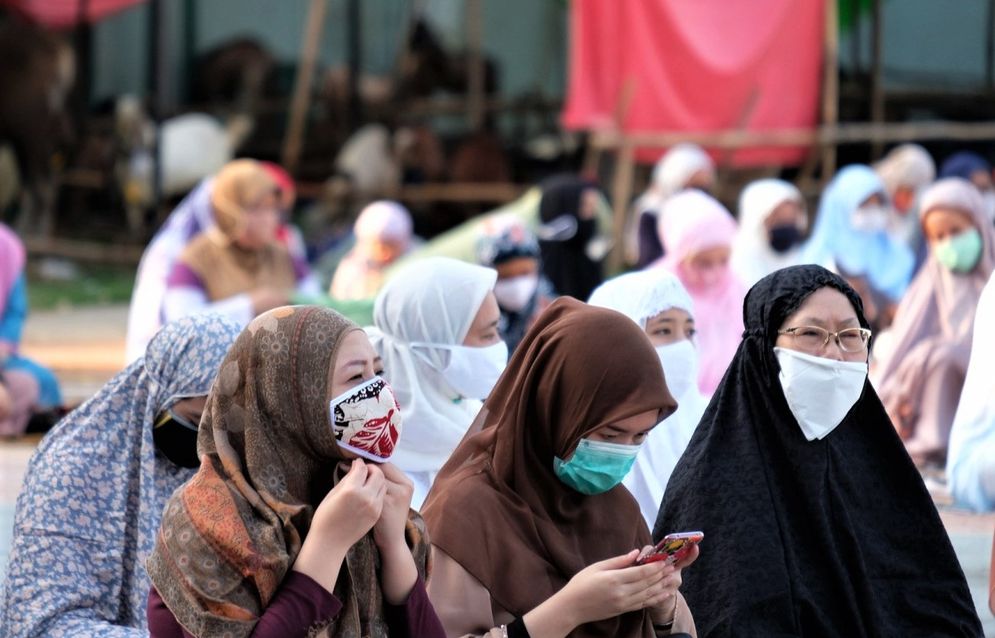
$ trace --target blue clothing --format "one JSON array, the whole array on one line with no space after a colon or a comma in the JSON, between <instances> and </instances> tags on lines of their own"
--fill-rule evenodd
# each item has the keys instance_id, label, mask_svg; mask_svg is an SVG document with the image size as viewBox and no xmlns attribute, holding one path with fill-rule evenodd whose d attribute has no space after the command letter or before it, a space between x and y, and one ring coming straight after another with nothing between
<instances>
[{"instance_id":1,"label":"blue clothing","mask_svg":"<svg viewBox=\"0 0 995 638\"><path fill-rule=\"evenodd\" d=\"M25 275L22 273L15 282L6 302L0 322L0 340L17 346L20 342L24 323L28 312L27 288ZM57 378L50 370L34 361L15 353L7 359L3 366L4 369L21 370L29 373L36 379L40 390L37 409L49 409L62 405L62 397Z\"/></svg>"},{"instance_id":2,"label":"blue clothing","mask_svg":"<svg viewBox=\"0 0 995 638\"><path fill-rule=\"evenodd\" d=\"M896 302L900 300L912 278L915 262L914 254L907 246L891 237L886 230L866 231L854 228L851 221L852 215L866 199L876 194L886 200L887 196L883 183L873 170L863 165L850 165L841 170L826 188L819 206L814 231L805 251L803 262L821 265L833 265L845 274L864 277L873 288Z\"/></svg>"},{"instance_id":3,"label":"blue clothing","mask_svg":"<svg viewBox=\"0 0 995 638\"><path fill-rule=\"evenodd\" d=\"M29 463L22 492L17 501L12 544L6 579L0 592L0 634L7 638L71 636L75 638L147 638L146 605L150 583L143 561L152 552L164 505L173 492L195 472L175 465L156 449L152 435L154 419L181 398L206 395L225 355L238 333L237 325L214 314L186 317L168 325L153 338L144 356L114 377L95 396L61 420L44 439Z\"/></svg>"},{"instance_id":4,"label":"blue clothing","mask_svg":"<svg viewBox=\"0 0 995 638\"><path fill-rule=\"evenodd\" d=\"M978 172L991 173L991 167L988 161L976 153L969 151L961 151L951 156L945 160L941 166L939 178L956 177L960 177L969 181L973 173Z\"/></svg>"}]
</instances>

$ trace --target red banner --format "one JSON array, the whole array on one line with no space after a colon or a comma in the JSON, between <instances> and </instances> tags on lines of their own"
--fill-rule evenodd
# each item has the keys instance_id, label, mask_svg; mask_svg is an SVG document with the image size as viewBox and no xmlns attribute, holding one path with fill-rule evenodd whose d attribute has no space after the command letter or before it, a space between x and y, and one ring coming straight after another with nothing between
<instances>
[{"instance_id":1,"label":"red banner","mask_svg":"<svg viewBox=\"0 0 995 638\"><path fill-rule=\"evenodd\" d=\"M746 130L757 131L781 128L813 128L818 122L824 23L824 0L571 0L568 94L562 123L570 129L594 129L610 123L626 82L632 80L634 93L622 127L625 132ZM800 163L806 149L752 148L733 153L730 160L738 166ZM663 149L642 149L638 158L652 162L662 154Z\"/></svg>"},{"instance_id":2,"label":"red banner","mask_svg":"<svg viewBox=\"0 0 995 638\"><path fill-rule=\"evenodd\" d=\"M85 14L84 19L88 22L95 22L135 5L141 4L144 0L0 0L0 4L12 8L44 26L55 29L62 29L72 27L80 22L81 14L81 7L85 6Z\"/></svg>"}]
</instances>

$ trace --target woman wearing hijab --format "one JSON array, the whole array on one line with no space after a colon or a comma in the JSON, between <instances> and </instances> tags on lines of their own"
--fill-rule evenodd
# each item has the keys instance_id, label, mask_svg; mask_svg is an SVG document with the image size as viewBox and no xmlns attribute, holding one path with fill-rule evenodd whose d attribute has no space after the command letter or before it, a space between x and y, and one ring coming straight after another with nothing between
<instances>
[{"instance_id":1,"label":"woman wearing hijab","mask_svg":"<svg viewBox=\"0 0 995 638\"><path fill-rule=\"evenodd\" d=\"M664 380L659 360L642 329L618 313L565 298L555 301L530 329L468 434L440 474L424 510L433 545L433 573L429 592L449 636L577 636L647 637L693 630L693 622L678 592L681 569L695 559L696 551L683 563L633 566L639 548L649 544L648 531L630 494L621 484L648 432L677 407Z\"/></svg>"},{"instance_id":2,"label":"woman wearing hijab","mask_svg":"<svg viewBox=\"0 0 995 638\"><path fill-rule=\"evenodd\" d=\"M404 206L393 201L382 200L366 205L354 224L355 246L342 260L336 269L329 292L330 296L338 300L357 300L374 298L383 285L385 270L399 258L406 254L412 246L413 226L410 214Z\"/></svg>"},{"instance_id":3,"label":"woman wearing hijab","mask_svg":"<svg viewBox=\"0 0 995 638\"><path fill-rule=\"evenodd\" d=\"M414 483L413 508L419 509L439 471L460 442L507 363L508 349L498 333L500 313L494 293L495 270L443 257L432 257L409 264L381 290L374 307L374 327L368 330L372 343L382 359L386 377L394 389L403 415L407 434L395 452L394 462Z\"/></svg>"},{"instance_id":4,"label":"woman wearing hijab","mask_svg":"<svg viewBox=\"0 0 995 638\"><path fill-rule=\"evenodd\" d=\"M601 197L600 191L595 184L573 175L560 175L541 182L542 196L539 208L540 225L537 232L541 252L543 273L550 281L556 294L570 296L580 299L587 299L594 288L602 282L603 277L601 261L604 256L597 233L597 211Z\"/></svg>"},{"instance_id":5,"label":"woman wearing hijab","mask_svg":"<svg viewBox=\"0 0 995 638\"><path fill-rule=\"evenodd\" d=\"M660 235L666 250L665 257L650 267L661 267L677 276L692 297L695 306L700 366L697 386L706 397L712 395L734 354L742 332L741 309L745 288L730 266L732 244L737 232L735 220L719 202L703 192L692 190L674 196L666 202L659 218Z\"/></svg>"},{"instance_id":6,"label":"woman wearing hijab","mask_svg":"<svg viewBox=\"0 0 995 638\"><path fill-rule=\"evenodd\" d=\"M995 511L995 403L992 399L995 394L995 361L991 354L995 351L995 332L986 328L995 324L995 275L986 285L978 302L975 324L985 328L974 331L970 361L950 435L946 472L950 492L959 506L982 512Z\"/></svg>"},{"instance_id":7,"label":"woman wearing hijab","mask_svg":"<svg viewBox=\"0 0 995 638\"><path fill-rule=\"evenodd\" d=\"M15 514L13 538L0 610L0 627L7 638L59 635L100 638L137 638L148 635L145 612L149 581L142 561L151 552L165 502L173 491L192 476L197 463L196 446L197 427L205 398L225 354L239 332L236 324L216 315L198 315L173 322L153 338L144 356L114 377L95 396L61 420L44 439L29 464Z\"/></svg>"},{"instance_id":8,"label":"woman wearing hijab","mask_svg":"<svg viewBox=\"0 0 995 638\"><path fill-rule=\"evenodd\" d=\"M920 216L924 234L929 246L929 257L909 288L897 310L887 353L876 362L872 376L875 387L913 459L919 465L944 463L949 435L968 366L976 307L982 291L995 267L995 228L988 222L981 197L970 183L960 178L946 178L934 184L923 195Z\"/></svg>"},{"instance_id":9,"label":"woman wearing hijab","mask_svg":"<svg viewBox=\"0 0 995 638\"><path fill-rule=\"evenodd\" d=\"M662 364L668 389L678 402L678 409L649 434L633 467L623 481L639 505L643 516L649 527L655 523L666 485L680 457L683 453L706 407L706 402L697 388L698 361L693 303L686 290L675 276L661 269L625 274L605 282L592 294L589 304L615 310L627 316L643 328L656 350Z\"/></svg>"},{"instance_id":10,"label":"woman wearing hijab","mask_svg":"<svg viewBox=\"0 0 995 638\"><path fill-rule=\"evenodd\" d=\"M866 376L870 334L859 296L843 279L819 266L788 267L763 279L750 290L744 305L745 333L735 359L709 406L667 488L654 538L675 530L700 529L705 533L700 562L687 574L685 592L702 636L981 636L982 632L964 575L931 499Z\"/></svg>"},{"instance_id":11,"label":"woman wearing hijab","mask_svg":"<svg viewBox=\"0 0 995 638\"><path fill-rule=\"evenodd\" d=\"M215 178L209 199L214 213L213 225L196 237L182 250L169 275L162 313L166 322L190 314L208 311L225 315L244 326L255 316L274 307L286 304L295 293L312 297L320 295L320 288L304 262L294 259L287 248L278 241L277 233L280 220L280 192L275 181L258 161L244 159L228 163Z\"/></svg>"},{"instance_id":12,"label":"woman wearing hijab","mask_svg":"<svg viewBox=\"0 0 995 638\"><path fill-rule=\"evenodd\" d=\"M18 236L4 224L0 223L0 384L9 396L8 408L0 416L0 437L11 437L23 434L33 414L59 408L63 402L57 378L50 370L18 353L22 331L28 312L27 284L25 272L26 250Z\"/></svg>"},{"instance_id":13,"label":"woman wearing hijab","mask_svg":"<svg viewBox=\"0 0 995 638\"><path fill-rule=\"evenodd\" d=\"M476 246L477 264L494 269L498 276L493 290L501 312L500 334L510 351L514 351L527 329L550 303L553 297L552 286L541 272L540 252L538 242L522 221L508 215L485 220Z\"/></svg>"},{"instance_id":14,"label":"woman wearing hijab","mask_svg":"<svg viewBox=\"0 0 995 638\"><path fill-rule=\"evenodd\" d=\"M936 166L931 156L922 146L910 143L897 146L872 167L884 184L888 198L892 202L891 215L888 226L888 231L896 241L902 242L915 251L919 249L921 238L919 218L914 208L922 191L932 183L936 176Z\"/></svg>"},{"instance_id":15,"label":"woman wearing hijab","mask_svg":"<svg viewBox=\"0 0 995 638\"><path fill-rule=\"evenodd\" d=\"M893 239L887 232L890 217L889 202L883 181L868 166L851 165L840 171L827 187L821 200L813 233L807 245L803 259L805 263L831 266L845 277L864 280L873 298L882 297L883 304L893 306L901 299L913 274L914 256L908 246Z\"/></svg>"},{"instance_id":16,"label":"woman wearing hijab","mask_svg":"<svg viewBox=\"0 0 995 638\"><path fill-rule=\"evenodd\" d=\"M443 632L423 590L428 549L419 516L408 508L412 488L401 472L387 462L401 432L400 416L389 385L379 376L380 362L361 328L331 310L312 306L281 307L256 318L240 335L224 360L207 401L197 442L201 460L199 471L168 500L148 569L153 586L149 594L149 627L152 636L315 637L408 635L441 638Z\"/></svg>"},{"instance_id":17,"label":"woman wearing hijab","mask_svg":"<svg viewBox=\"0 0 995 638\"><path fill-rule=\"evenodd\" d=\"M947 158L941 166L940 178L957 177L970 181L979 191L983 198L986 214L991 221L995 222L995 186L993 186L993 177L992 166L985 158L978 154L970 151L961 151Z\"/></svg>"},{"instance_id":18,"label":"woman wearing hijab","mask_svg":"<svg viewBox=\"0 0 995 638\"><path fill-rule=\"evenodd\" d=\"M141 356L150 340L162 326L162 309L168 278L177 258L192 239L214 224L214 216L211 201L215 178L202 180L173 210L147 246L139 264L129 309L125 359L130 363ZM292 211L296 196L296 189L292 178L278 165L267 162L260 162L280 191L279 205L284 218ZM277 240L288 249L298 269L307 271L306 251L299 230L284 221L277 230Z\"/></svg>"},{"instance_id":19,"label":"woman wearing hijab","mask_svg":"<svg viewBox=\"0 0 995 638\"><path fill-rule=\"evenodd\" d=\"M645 193L638 198L634 206L634 213L638 246L637 267L643 268L659 259L664 253L664 246L658 234L658 218L664 204L668 198L688 188L693 188L708 192L714 187L715 177L715 167L709 155L700 147L694 144L686 143L674 146L660 158L654 168L650 184Z\"/></svg>"},{"instance_id":20,"label":"woman wearing hijab","mask_svg":"<svg viewBox=\"0 0 995 638\"><path fill-rule=\"evenodd\" d=\"M739 202L739 228L734 242L731 260L733 270L745 285L751 286L762 278L779 269L799 264L804 249L803 238L808 225L805 202L800 192L794 185L779 179L762 179L749 184L741 195Z\"/></svg>"}]
</instances>

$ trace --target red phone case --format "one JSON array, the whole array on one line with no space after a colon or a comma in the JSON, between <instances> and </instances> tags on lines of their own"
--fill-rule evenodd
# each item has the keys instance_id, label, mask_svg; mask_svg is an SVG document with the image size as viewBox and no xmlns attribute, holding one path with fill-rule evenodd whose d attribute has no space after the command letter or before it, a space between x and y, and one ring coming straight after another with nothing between
<instances>
[{"instance_id":1,"label":"red phone case","mask_svg":"<svg viewBox=\"0 0 995 638\"><path fill-rule=\"evenodd\" d=\"M691 552L692 548L703 540L703 533L698 531L673 533L666 536L658 543L650 553L637 559L637 565L641 565L661 561L667 561L671 564L675 564L684 558Z\"/></svg>"}]
</instances>

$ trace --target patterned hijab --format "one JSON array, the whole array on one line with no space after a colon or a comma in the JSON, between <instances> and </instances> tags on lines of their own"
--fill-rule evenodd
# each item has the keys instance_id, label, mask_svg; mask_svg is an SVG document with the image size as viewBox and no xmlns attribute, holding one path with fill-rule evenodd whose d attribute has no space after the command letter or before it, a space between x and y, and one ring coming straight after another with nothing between
<instances>
[{"instance_id":1,"label":"patterned hijab","mask_svg":"<svg viewBox=\"0 0 995 638\"><path fill-rule=\"evenodd\" d=\"M199 314L171 322L153 337L144 355L110 380L98 393L63 419L44 439L30 462L16 511L13 549L8 567L5 597L0 607L0 628L24 628L74 606L90 608L92 615L125 627L145 628L149 581L141 563L152 552L163 508L171 493L193 475L191 470L174 465L155 449L152 427L156 417L181 398L207 395L226 353L238 334L238 324L215 314ZM63 614L58 628L66 633L86 634L91 619ZM33 544L44 549L33 552Z\"/></svg>"},{"instance_id":2,"label":"patterned hijab","mask_svg":"<svg viewBox=\"0 0 995 638\"><path fill-rule=\"evenodd\" d=\"M661 420L675 411L676 403L667 390L658 356L645 333L634 322L614 311L590 306L574 299L560 298L545 311L527 333L467 435L438 476L423 510L435 544L485 586L494 602L519 617L561 589L577 573L591 564L648 544L649 534L635 501L622 484L602 494L586 496L566 486L554 475L554 457L566 458L581 439L600 427L655 409ZM634 612L577 627L571 637L601 636L628 637L654 635L648 612Z\"/></svg>"},{"instance_id":3,"label":"patterned hijab","mask_svg":"<svg viewBox=\"0 0 995 638\"><path fill-rule=\"evenodd\" d=\"M257 317L240 335L222 366L202 418L198 448L201 455L201 469L168 501L156 546L147 566L153 583L175 618L188 632L200 636L249 636L298 556L316 507L338 480L337 464L343 460L328 420L328 377L343 336L360 328L331 309L305 306L279 308ZM333 593L343 604L343 611L317 634L321 636L387 636L382 597L376 567L380 560L370 533L349 549ZM409 542L423 576L428 547L417 530L418 519L408 525Z\"/></svg>"}]
</instances>

